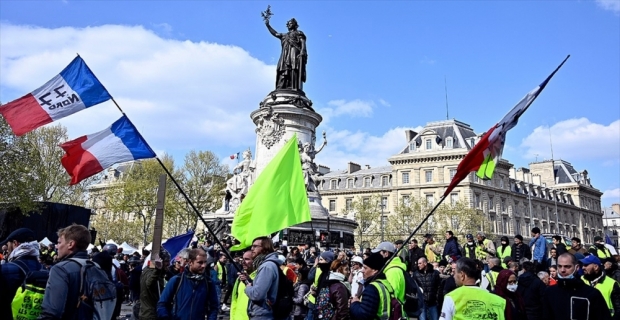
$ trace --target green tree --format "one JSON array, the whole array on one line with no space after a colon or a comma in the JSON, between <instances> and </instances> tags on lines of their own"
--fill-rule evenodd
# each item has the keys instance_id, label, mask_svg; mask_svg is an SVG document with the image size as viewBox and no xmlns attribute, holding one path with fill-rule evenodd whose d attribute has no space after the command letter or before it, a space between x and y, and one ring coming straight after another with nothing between
<instances>
[{"instance_id":1,"label":"green tree","mask_svg":"<svg viewBox=\"0 0 620 320\"><path fill-rule=\"evenodd\" d=\"M358 227L356 229L356 245L362 250L365 248L377 246L380 240L381 222L381 196L377 195L372 195L367 197L359 196L352 201L350 210L344 214L349 214L353 213L354 220L358 223Z\"/></svg>"},{"instance_id":2,"label":"green tree","mask_svg":"<svg viewBox=\"0 0 620 320\"><path fill-rule=\"evenodd\" d=\"M393 241L400 239L403 240L406 238L413 232L426 216L432 207L425 199L415 198L401 199L395 209L393 214L388 217L387 222L388 240ZM432 216L418 229L418 234L432 233L438 227L437 218Z\"/></svg>"},{"instance_id":3,"label":"green tree","mask_svg":"<svg viewBox=\"0 0 620 320\"><path fill-rule=\"evenodd\" d=\"M435 213L436 219L441 222L441 233L450 230L461 239L465 239L465 235L469 233L474 234L478 231L485 231L488 238L493 238L491 234L491 223L484 213L480 210L470 207L468 203L464 201L458 201L454 203L442 203Z\"/></svg>"}]
</instances>

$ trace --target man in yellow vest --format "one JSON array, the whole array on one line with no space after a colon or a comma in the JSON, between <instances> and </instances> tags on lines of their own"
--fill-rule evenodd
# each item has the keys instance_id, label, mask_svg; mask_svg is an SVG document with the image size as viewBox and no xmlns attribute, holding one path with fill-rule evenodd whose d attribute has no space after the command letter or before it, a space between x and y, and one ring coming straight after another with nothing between
<instances>
[{"instance_id":1,"label":"man in yellow vest","mask_svg":"<svg viewBox=\"0 0 620 320\"><path fill-rule=\"evenodd\" d=\"M219 284L217 284L218 288L219 286L218 302L221 298L222 289L227 289L227 281L228 277L227 273L228 271L226 267L227 258L225 254L221 253L219 259L215 265L215 269L217 273ZM223 312L231 310L224 304L222 304L221 308Z\"/></svg>"},{"instance_id":2,"label":"man in yellow vest","mask_svg":"<svg viewBox=\"0 0 620 320\"><path fill-rule=\"evenodd\" d=\"M484 266L484 271L489 272L488 259L496 256L496 249L494 244L491 240L486 238L485 233L481 231L478 231L476 236L477 240L476 255L477 259L482 261Z\"/></svg>"},{"instance_id":3,"label":"man in yellow vest","mask_svg":"<svg viewBox=\"0 0 620 320\"><path fill-rule=\"evenodd\" d=\"M594 236L594 245L589 248L591 249L588 250L591 255L593 255L597 256L600 260L604 261L605 260L611 260L613 256L609 249L605 246L605 243L602 237L598 236Z\"/></svg>"},{"instance_id":4,"label":"man in yellow vest","mask_svg":"<svg viewBox=\"0 0 620 320\"><path fill-rule=\"evenodd\" d=\"M505 320L505 316L506 300L475 285L478 271L474 260L467 258L462 258L457 261L454 276L457 288L449 293L445 296L439 320L466 319L490 319Z\"/></svg>"},{"instance_id":5,"label":"man in yellow vest","mask_svg":"<svg viewBox=\"0 0 620 320\"><path fill-rule=\"evenodd\" d=\"M600 291L612 316L616 315L614 319L620 317L620 285L612 278L606 275L601 263L600 259L593 255L589 255L579 261L583 264L584 276L583 274L582 281Z\"/></svg>"},{"instance_id":6,"label":"man in yellow vest","mask_svg":"<svg viewBox=\"0 0 620 320\"><path fill-rule=\"evenodd\" d=\"M233 286L231 300L230 315L230 319L248 320L247 307L248 307L249 299L244 291L246 286L245 281L248 277L253 280L256 275L256 271L253 267L252 251L247 251L243 254L242 261L242 267L245 273L239 273L239 276Z\"/></svg>"},{"instance_id":7,"label":"man in yellow vest","mask_svg":"<svg viewBox=\"0 0 620 320\"><path fill-rule=\"evenodd\" d=\"M439 262L441 259L441 251L438 245L434 240L434 236L428 233L424 235L425 240L425 244L423 248L428 261L432 263L433 262Z\"/></svg>"},{"instance_id":8,"label":"man in yellow vest","mask_svg":"<svg viewBox=\"0 0 620 320\"><path fill-rule=\"evenodd\" d=\"M383 273L386 275L386 279L394 290L396 297L401 303L405 303L405 283L404 272L406 272L407 267L397 256L387 265ZM396 252L396 247L390 242L383 242L370 252L375 253L380 253L386 261L392 257Z\"/></svg>"},{"instance_id":9,"label":"man in yellow vest","mask_svg":"<svg viewBox=\"0 0 620 320\"><path fill-rule=\"evenodd\" d=\"M483 271L484 277L481 281L481 287L493 292L495 288L497 282L497 278L499 274L503 269L501 265L501 262L499 258L494 257L488 259L489 271L484 273Z\"/></svg>"}]
</instances>

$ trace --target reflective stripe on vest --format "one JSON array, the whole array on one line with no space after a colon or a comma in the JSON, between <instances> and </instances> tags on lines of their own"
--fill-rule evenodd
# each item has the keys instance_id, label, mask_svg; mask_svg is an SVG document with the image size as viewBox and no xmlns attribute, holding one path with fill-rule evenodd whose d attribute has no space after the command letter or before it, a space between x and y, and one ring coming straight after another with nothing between
<instances>
[{"instance_id":1,"label":"reflective stripe on vest","mask_svg":"<svg viewBox=\"0 0 620 320\"><path fill-rule=\"evenodd\" d=\"M597 248L597 257L600 259L604 259L611 258L611 254L608 248L605 247L604 250Z\"/></svg>"},{"instance_id":2,"label":"reflective stripe on vest","mask_svg":"<svg viewBox=\"0 0 620 320\"><path fill-rule=\"evenodd\" d=\"M607 276L605 276L602 282L600 281L593 287L600 291L603 296L612 316L614 315L614 310L613 305L611 301L611 296L614 286L616 282L615 280ZM591 285L589 281L582 277L582 280L591 287Z\"/></svg>"},{"instance_id":3,"label":"reflective stripe on vest","mask_svg":"<svg viewBox=\"0 0 620 320\"><path fill-rule=\"evenodd\" d=\"M313 284L317 289L318 287L319 278L322 272L320 268L317 267L316 269L315 276ZM308 301L315 305L316 302L316 297L311 294L308 297ZM317 293L318 295L318 292Z\"/></svg>"},{"instance_id":4,"label":"reflective stripe on vest","mask_svg":"<svg viewBox=\"0 0 620 320\"><path fill-rule=\"evenodd\" d=\"M506 307L506 300L499 296L478 288L469 286L462 286L445 295L452 298L455 308L455 313L452 319L457 320L482 319L490 319L505 320L505 316L504 311Z\"/></svg>"},{"instance_id":5,"label":"reflective stripe on vest","mask_svg":"<svg viewBox=\"0 0 620 320\"><path fill-rule=\"evenodd\" d=\"M494 290L498 275L499 275L499 272L493 271L489 271L489 272L485 274L485 276L489 282L490 287L490 291L492 291Z\"/></svg>"},{"instance_id":6,"label":"reflective stripe on vest","mask_svg":"<svg viewBox=\"0 0 620 320\"><path fill-rule=\"evenodd\" d=\"M379 304L377 312L378 319L385 320L389 319L391 314L390 295L387 291L391 291L391 287L387 281L382 279L382 280L373 281L371 283L377 290L379 294Z\"/></svg>"},{"instance_id":7,"label":"reflective stripe on vest","mask_svg":"<svg viewBox=\"0 0 620 320\"><path fill-rule=\"evenodd\" d=\"M484 239L482 245L478 244L476 246L476 257L481 260L486 260L487 254L484 250L483 252L483 248L486 248L487 244L492 241L488 239Z\"/></svg>"}]
</instances>

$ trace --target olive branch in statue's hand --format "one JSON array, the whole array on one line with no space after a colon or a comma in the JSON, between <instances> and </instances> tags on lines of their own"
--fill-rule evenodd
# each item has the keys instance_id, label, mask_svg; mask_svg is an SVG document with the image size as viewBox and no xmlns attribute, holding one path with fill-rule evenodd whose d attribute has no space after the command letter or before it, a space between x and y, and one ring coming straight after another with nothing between
<instances>
[{"instance_id":1,"label":"olive branch in statue's hand","mask_svg":"<svg viewBox=\"0 0 620 320\"><path fill-rule=\"evenodd\" d=\"M270 5L268 5L267 9L263 12L261 12L261 15L265 23L269 23L270 17L274 14L271 12Z\"/></svg>"}]
</instances>

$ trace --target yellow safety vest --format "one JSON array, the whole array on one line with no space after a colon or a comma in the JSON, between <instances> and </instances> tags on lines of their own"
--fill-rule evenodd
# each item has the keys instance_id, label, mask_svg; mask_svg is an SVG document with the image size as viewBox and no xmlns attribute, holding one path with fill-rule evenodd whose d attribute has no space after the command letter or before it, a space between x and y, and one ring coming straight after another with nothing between
<instances>
[{"instance_id":1,"label":"yellow safety vest","mask_svg":"<svg viewBox=\"0 0 620 320\"><path fill-rule=\"evenodd\" d=\"M454 301L455 309L454 320L487 319L505 320L505 316L506 300L499 296L470 286L462 286L446 294Z\"/></svg>"},{"instance_id":2,"label":"yellow safety vest","mask_svg":"<svg viewBox=\"0 0 620 320\"><path fill-rule=\"evenodd\" d=\"M224 280L223 277L224 273L224 269L225 271L226 269L225 265L222 265L218 260L217 265L218 265L217 272L218 278L223 284Z\"/></svg>"},{"instance_id":3,"label":"yellow safety vest","mask_svg":"<svg viewBox=\"0 0 620 320\"><path fill-rule=\"evenodd\" d=\"M431 244L433 245L426 245L425 248L425 254L427 258L428 262L439 262L441 258L441 257L431 250L431 246L436 246L436 244Z\"/></svg>"},{"instance_id":4,"label":"yellow safety vest","mask_svg":"<svg viewBox=\"0 0 620 320\"><path fill-rule=\"evenodd\" d=\"M247 310L249 302L249 298L244 291L246 287L245 284L237 279L233 288L231 299L230 319L249 320ZM255 271L249 275L250 279L254 279L256 275L256 271Z\"/></svg>"},{"instance_id":5,"label":"yellow safety vest","mask_svg":"<svg viewBox=\"0 0 620 320\"><path fill-rule=\"evenodd\" d=\"M486 248L487 244L492 241L488 239L484 239L482 245L476 243L476 258L482 261L486 260L487 254L483 249Z\"/></svg>"},{"instance_id":6,"label":"yellow safety vest","mask_svg":"<svg viewBox=\"0 0 620 320\"><path fill-rule=\"evenodd\" d=\"M316 267L315 277L314 280L313 284L317 289L318 287L319 278L322 272L320 268ZM316 300L315 295L314 297L311 293L309 296L308 294L308 301L314 304L315 304ZM318 295L318 292L317 293Z\"/></svg>"},{"instance_id":7,"label":"yellow safety vest","mask_svg":"<svg viewBox=\"0 0 620 320\"><path fill-rule=\"evenodd\" d=\"M489 272L485 274L485 276L489 282L490 287L490 291L493 291L495 287L499 273L500 272L493 271L489 271ZM486 289L485 287L484 289Z\"/></svg>"},{"instance_id":8,"label":"yellow safety vest","mask_svg":"<svg viewBox=\"0 0 620 320\"><path fill-rule=\"evenodd\" d=\"M606 276L593 287L600 291L604 298L612 316L614 315L614 309L611 300L611 294L616 283L615 280L607 276ZM591 286L590 282L583 277L581 278L586 284Z\"/></svg>"},{"instance_id":9,"label":"yellow safety vest","mask_svg":"<svg viewBox=\"0 0 620 320\"><path fill-rule=\"evenodd\" d=\"M504 262L504 258L506 257L510 257L511 255L511 246L509 245L507 245L505 249L502 252L502 247L501 245L497 248L497 254L501 261L502 267L507 270L507 266Z\"/></svg>"},{"instance_id":10,"label":"yellow safety vest","mask_svg":"<svg viewBox=\"0 0 620 320\"><path fill-rule=\"evenodd\" d=\"M608 248L605 247L604 250L602 250L597 247L596 254L599 259L606 259L611 258L612 255L611 254Z\"/></svg>"},{"instance_id":11,"label":"yellow safety vest","mask_svg":"<svg viewBox=\"0 0 620 320\"><path fill-rule=\"evenodd\" d=\"M377 280L370 283L372 285L376 288L379 294L379 306L377 310L377 315L378 319L389 319L393 311L391 307L391 300L394 296L394 292L388 281L384 279L380 279L382 280ZM360 297L360 301L362 301L363 295ZM404 314L404 312L401 313Z\"/></svg>"}]
</instances>

